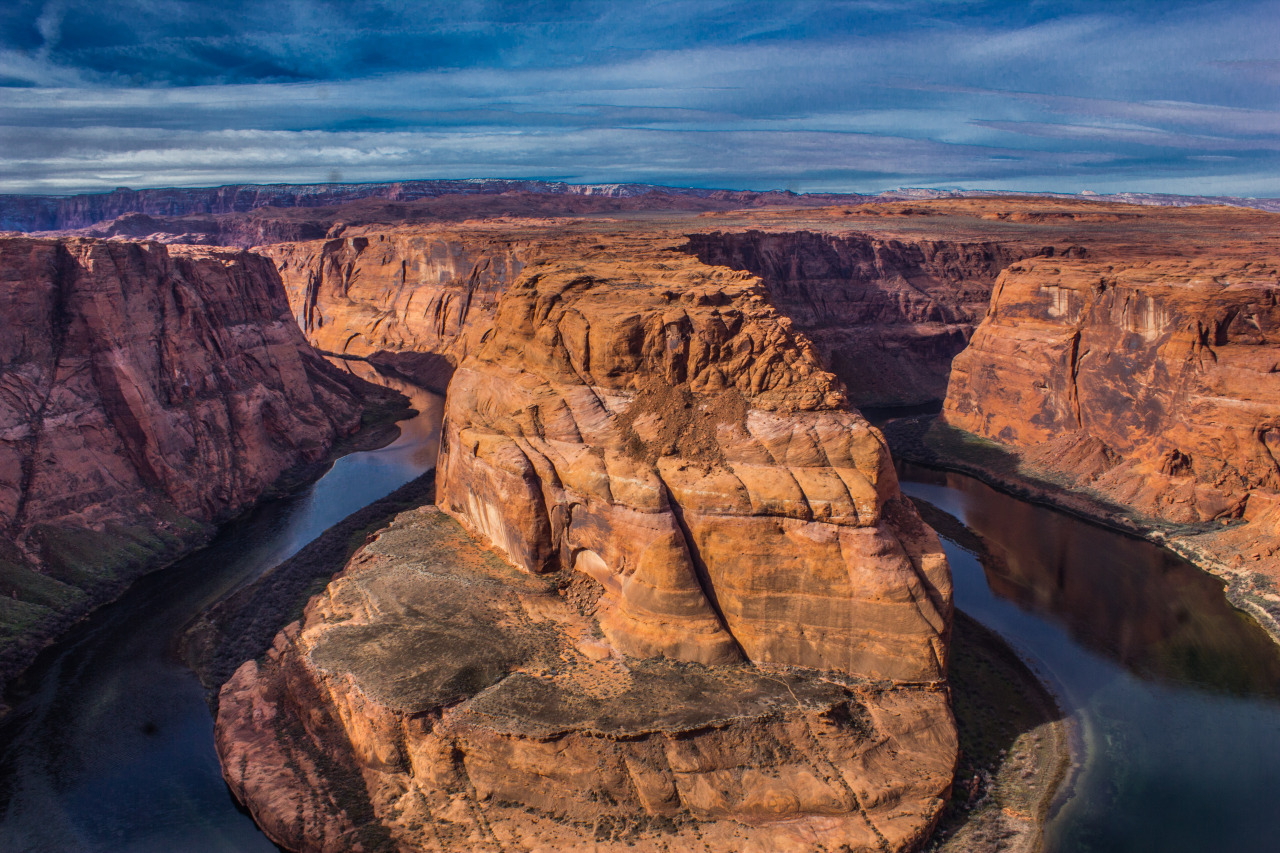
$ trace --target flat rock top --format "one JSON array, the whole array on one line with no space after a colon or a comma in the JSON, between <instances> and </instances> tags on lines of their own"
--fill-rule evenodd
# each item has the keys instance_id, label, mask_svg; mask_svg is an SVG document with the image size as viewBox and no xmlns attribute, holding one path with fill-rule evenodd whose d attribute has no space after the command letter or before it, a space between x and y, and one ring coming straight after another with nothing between
<instances>
[{"instance_id":1,"label":"flat rock top","mask_svg":"<svg viewBox=\"0 0 1280 853\"><path fill-rule=\"evenodd\" d=\"M610 736L687 731L737 719L762 717L790 709L821 712L849 703L859 685L802 668L764 671L752 665L705 666L654 659L625 659L603 641L590 614L592 590L579 588L584 581L559 574L536 576L520 572L477 544L456 521L430 506L400 514L310 606L302 638L314 664L328 673L351 678L362 691L391 708L411 715L448 708L456 723L546 738L572 729Z\"/></svg>"}]
</instances>

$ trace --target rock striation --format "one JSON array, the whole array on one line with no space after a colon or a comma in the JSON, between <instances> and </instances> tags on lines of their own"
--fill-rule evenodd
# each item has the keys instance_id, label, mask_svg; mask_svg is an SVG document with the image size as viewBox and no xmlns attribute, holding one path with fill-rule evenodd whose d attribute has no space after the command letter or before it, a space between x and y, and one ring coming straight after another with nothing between
<instances>
[{"instance_id":1,"label":"rock striation","mask_svg":"<svg viewBox=\"0 0 1280 853\"><path fill-rule=\"evenodd\" d=\"M997 281L990 311L966 351L956 358L943 415L947 424L1013 448L1025 465L1051 474L1137 516L1178 525L1223 524L1244 519L1251 524L1195 538L1209 559L1277 574L1274 508L1280 505L1280 354L1280 255L1266 245L1227 245L1199 253L1177 243L1164 246L1159 257L1147 252L1095 261L1035 258L1012 265Z\"/></svg>"},{"instance_id":2,"label":"rock striation","mask_svg":"<svg viewBox=\"0 0 1280 853\"><path fill-rule=\"evenodd\" d=\"M292 321L280 279L268 260L245 252L84 240L5 238L0 241L0 524L4 529L0 571L5 670L22 662L53 629L83 612L155 561L171 558L207 535L207 526L254 503L286 470L323 458L336 438L355 431L363 413L356 387L311 350Z\"/></svg>"},{"instance_id":3,"label":"rock striation","mask_svg":"<svg viewBox=\"0 0 1280 853\"><path fill-rule=\"evenodd\" d=\"M817 843L854 850L904 850L921 844L938 816L956 759L955 732L944 689L952 603L949 570L937 538L902 497L881 435L848 406L838 380L822 369L810 344L770 307L762 282L747 273L706 266L677 248L642 237L532 261L500 296L492 321L461 360L449 388L437 476L438 506L406 514L365 548L264 661L246 663L221 691L218 745L227 781L276 840L293 849L610 850L632 849L811 850Z\"/></svg>"},{"instance_id":4,"label":"rock striation","mask_svg":"<svg viewBox=\"0 0 1280 853\"><path fill-rule=\"evenodd\" d=\"M311 343L321 350L346 355L366 356L383 351L435 353L456 364L492 323L498 299L537 251L536 244L517 230L465 232L421 229L381 231L336 239L272 245L259 250L276 263L297 321Z\"/></svg>"},{"instance_id":5,"label":"rock striation","mask_svg":"<svg viewBox=\"0 0 1280 853\"><path fill-rule=\"evenodd\" d=\"M938 543L898 493L896 477L881 435L848 407L837 381L822 369L810 346L769 306L759 279L678 258L651 259L619 254L530 267L502 300L492 331L454 376L446 409L439 466L439 504L529 572L571 568L590 576L605 589L601 626L611 641L627 653L719 664L739 657L911 681L937 681L945 676L945 639L950 609L949 574Z\"/></svg>"},{"instance_id":6,"label":"rock striation","mask_svg":"<svg viewBox=\"0 0 1280 853\"><path fill-rule=\"evenodd\" d=\"M1280 486L1280 471L1273 453L1280 439L1275 419L1280 412L1280 373L1276 372L1280 340L1280 273L1268 262L1157 260L1123 265L1037 260L1015 264L1000 278L987 319L975 335L972 347L957 359L944 415L949 424L1052 458L1102 492L1149 515L1184 524L1242 516L1253 491L1274 494Z\"/></svg>"}]
</instances>

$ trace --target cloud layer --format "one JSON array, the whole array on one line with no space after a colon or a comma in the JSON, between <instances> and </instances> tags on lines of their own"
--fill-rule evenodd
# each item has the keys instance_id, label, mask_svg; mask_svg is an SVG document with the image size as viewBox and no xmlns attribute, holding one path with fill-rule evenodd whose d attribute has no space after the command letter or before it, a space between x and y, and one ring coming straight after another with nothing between
<instances>
[{"instance_id":1,"label":"cloud layer","mask_svg":"<svg viewBox=\"0 0 1280 853\"><path fill-rule=\"evenodd\" d=\"M505 3L456 0L448 4L305 0L280 3L18 1L0 11L0 192L68 192L129 186L446 177L542 177L581 182L639 181L726 187L873 191L901 185L1076 191L1143 191L1280 196L1280 3L1149 3L825 2Z\"/></svg>"}]
</instances>

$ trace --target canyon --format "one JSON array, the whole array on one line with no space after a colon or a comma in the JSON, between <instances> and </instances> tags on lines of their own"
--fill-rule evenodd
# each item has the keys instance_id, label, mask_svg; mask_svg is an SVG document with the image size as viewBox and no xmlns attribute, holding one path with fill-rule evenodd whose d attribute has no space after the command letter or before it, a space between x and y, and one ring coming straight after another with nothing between
<instances>
[{"instance_id":1,"label":"canyon","mask_svg":"<svg viewBox=\"0 0 1280 853\"><path fill-rule=\"evenodd\" d=\"M362 425L362 395L386 399L387 394L341 374L313 352L293 322L278 274L263 257L241 251L71 239L0 238L0 523L6 528L0 555L0 673L12 676L54 634L145 571L185 553L208 537L213 526L253 504L286 473L320 461L337 441Z\"/></svg>"},{"instance_id":2,"label":"canyon","mask_svg":"<svg viewBox=\"0 0 1280 853\"><path fill-rule=\"evenodd\" d=\"M272 838L289 849L507 849L910 850L926 842L950 794L958 747L947 682L952 613L951 578L939 540L900 491L887 440L862 411L932 408L915 437L934 459L1173 546L1232 583L1233 600L1266 625L1280 610L1280 477L1275 295L1280 276L1275 214L1231 208L1163 208L1039 198L805 199L610 187L570 192L496 182L461 195L436 186L370 190L359 199L296 188L253 200L240 192L112 202L39 215L82 236L0 240L14 353L5 355L6 442L21 477L9 485L15 577L62 583L81 538L48 539L49 525L127 543L180 540L254 502L291 466L320 459L358 424L371 391L321 358L369 363L447 395L433 505L407 511L375 533L262 656L245 662L220 692L216 735L227 783Z\"/></svg>"}]
</instances>

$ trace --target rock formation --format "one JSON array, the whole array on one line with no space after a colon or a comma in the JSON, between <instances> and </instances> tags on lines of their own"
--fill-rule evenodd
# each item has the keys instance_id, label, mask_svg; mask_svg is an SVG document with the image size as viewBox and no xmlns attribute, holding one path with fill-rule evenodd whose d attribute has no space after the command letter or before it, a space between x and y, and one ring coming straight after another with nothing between
<instances>
[{"instance_id":1,"label":"rock formation","mask_svg":"<svg viewBox=\"0 0 1280 853\"><path fill-rule=\"evenodd\" d=\"M0 238L0 513L4 534L0 565L6 670L21 662L52 629L84 611L140 571L175 555L207 535L207 525L249 506L288 469L324 456L335 439L357 429L363 412L354 387L311 350L292 321L280 281L268 260L244 252L94 241Z\"/></svg>"},{"instance_id":2,"label":"rock formation","mask_svg":"<svg viewBox=\"0 0 1280 853\"><path fill-rule=\"evenodd\" d=\"M222 690L218 743L228 781L277 841L299 849L347 849L357 844L431 850L514 849L596 850L700 848L712 850L906 849L920 843L936 818L955 762L955 733L943 690L951 612L949 572L938 541L900 494L882 437L851 408L808 344L767 303L764 287L752 275L706 266L671 247L640 238L528 265L500 299L494 320L459 366L449 390L438 473L438 503L475 537L431 509L406 514L360 553L263 663L247 662ZM475 539L492 545L508 562L479 552Z\"/></svg>"},{"instance_id":3,"label":"rock formation","mask_svg":"<svg viewBox=\"0 0 1280 853\"><path fill-rule=\"evenodd\" d=\"M484 550L455 522L431 507L405 513L362 549L346 570L308 608L303 625L286 628L265 660L245 663L221 691L217 742L228 783L272 838L294 850L597 851L697 849L723 851L898 850L918 846L930 827L952 773L956 744L945 692L936 687L900 686L807 669L697 664L623 657L600 635L593 613L599 589L572 571L531 576Z\"/></svg>"},{"instance_id":4,"label":"rock formation","mask_svg":"<svg viewBox=\"0 0 1280 853\"><path fill-rule=\"evenodd\" d=\"M382 351L430 352L447 357L455 364L466 354L473 339L490 327L499 297L537 250L532 240L517 229L465 232L443 229L401 229L328 240L278 244L259 250L276 262L298 322L312 344L328 352L366 356Z\"/></svg>"},{"instance_id":5,"label":"rock formation","mask_svg":"<svg viewBox=\"0 0 1280 853\"><path fill-rule=\"evenodd\" d=\"M879 434L848 408L837 382L822 369L806 341L769 307L759 280L674 257L649 260L629 246L615 254L530 267L504 298L488 339L460 368L449 390L439 467L439 504L529 572L571 567L592 577L605 590L601 624L610 641L627 653L720 664L738 657L831 669L880 678L930 682L944 677L949 577L936 541L900 497L890 458Z\"/></svg>"}]
</instances>

